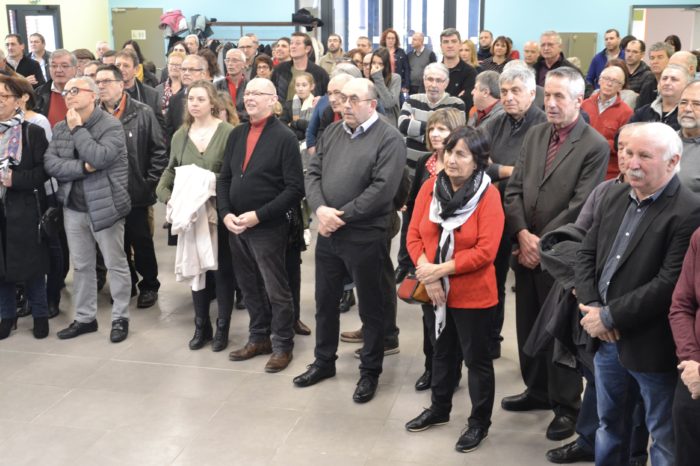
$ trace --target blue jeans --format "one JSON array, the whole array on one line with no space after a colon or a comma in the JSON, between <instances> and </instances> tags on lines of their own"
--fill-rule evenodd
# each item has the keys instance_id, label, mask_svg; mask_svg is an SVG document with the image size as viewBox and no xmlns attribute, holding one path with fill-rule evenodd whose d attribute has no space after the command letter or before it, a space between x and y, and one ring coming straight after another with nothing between
<instances>
[{"instance_id":1,"label":"blue jeans","mask_svg":"<svg viewBox=\"0 0 700 466\"><path fill-rule=\"evenodd\" d=\"M48 317L48 311L46 293L46 284L44 275L40 275L24 282L25 292L28 301L31 307L33 318ZM11 319L15 318L17 314L16 297L16 283L0 281L0 315L2 319Z\"/></svg>"},{"instance_id":2,"label":"blue jeans","mask_svg":"<svg viewBox=\"0 0 700 466\"><path fill-rule=\"evenodd\" d=\"M598 414L600 419L600 425L596 433L595 457L597 465L617 465L626 463L629 456L629 442L632 425L632 405L636 400L636 384L643 400L646 412L645 421L652 439L649 455L653 466L674 465L674 438L673 425L671 420L672 406L677 376L676 372L653 373L632 371L625 368L620 363L616 344L602 342L594 360Z\"/></svg>"}]
</instances>

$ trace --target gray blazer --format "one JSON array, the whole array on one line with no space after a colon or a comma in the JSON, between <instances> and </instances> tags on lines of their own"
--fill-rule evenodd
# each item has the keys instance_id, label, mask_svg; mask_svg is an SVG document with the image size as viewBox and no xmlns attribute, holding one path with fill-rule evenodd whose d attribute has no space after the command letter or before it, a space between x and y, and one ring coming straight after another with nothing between
<instances>
[{"instance_id":1,"label":"gray blazer","mask_svg":"<svg viewBox=\"0 0 700 466\"><path fill-rule=\"evenodd\" d=\"M540 237L546 233L564 225L575 221L584 203L593 189L603 180L606 172L609 155L609 146L604 138L579 116L577 123L560 149L548 174L544 176L544 167L552 127L550 123L545 123L532 127L525 137L520 154L505 192L505 203L506 223L510 228L509 233L515 236L522 228Z\"/></svg>"}]
</instances>

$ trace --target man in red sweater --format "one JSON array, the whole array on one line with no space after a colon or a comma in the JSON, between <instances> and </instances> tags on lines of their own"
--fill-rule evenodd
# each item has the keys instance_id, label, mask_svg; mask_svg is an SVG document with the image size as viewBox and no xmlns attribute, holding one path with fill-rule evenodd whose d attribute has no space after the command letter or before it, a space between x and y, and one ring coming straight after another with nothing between
<instances>
[{"instance_id":1,"label":"man in red sweater","mask_svg":"<svg viewBox=\"0 0 700 466\"><path fill-rule=\"evenodd\" d=\"M676 451L676 465L680 466L694 464L700 456L700 445L697 440L700 436L700 317L698 313L698 304L700 300L700 275L695 272L700 269L700 230L696 230L690 240L690 245L685 257L681 274L674 290L669 319L676 347L676 353L680 362L678 366L680 377L677 384L672 408Z\"/></svg>"}]
</instances>

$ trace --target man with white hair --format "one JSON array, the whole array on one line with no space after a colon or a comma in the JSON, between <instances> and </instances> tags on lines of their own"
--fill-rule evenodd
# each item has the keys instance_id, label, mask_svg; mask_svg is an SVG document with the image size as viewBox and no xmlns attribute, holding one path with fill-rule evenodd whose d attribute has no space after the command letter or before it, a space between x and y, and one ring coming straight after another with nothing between
<instances>
[{"instance_id":1,"label":"man with white hair","mask_svg":"<svg viewBox=\"0 0 700 466\"><path fill-rule=\"evenodd\" d=\"M683 157L680 164L679 178L682 184L694 192L700 194L700 81L693 81L683 90L678 106L678 121L681 128L678 133L683 143Z\"/></svg>"},{"instance_id":2,"label":"man with white hair","mask_svg":"<svg viewBox=\"0 0 700 466\"><path fill-rule=\"evenodd\" d=\"M582 386L580 375L572 370L554 365L551 355L552 349L534 357L527 355L523 349L554 281L552 276L540 267L540 238L546 233L575 220L592 189L604 179L609 153L608 144L602 136L586 123L580 113L585 86L584 80L578 70L567 67L559 67L548 72L545 84L545 109L548 122L532 127L525 136L521 151L505 192L506 222L515 242L512 263L516 280L516 325L521 373L526 389L523 393L502 399L502 408L511 411L523 411L553 408L555 416L547 429L547 439L562 440L572 435L579 409Z\"/></svg>"},{"instance_id":3,"label":"man with white hair","mask_svg":"<svg viewBox=\"0 0 700 466\"><path fill-rule=\"evenodd\" d=\"M226 53L224 61L226 69L226 78L218 81L215 84L216 90L228 92L233 102L240 117L245 117L245 110L243 98L244 93L248 80L245 74L247 56L240 48L231 48Z\"/></svg>"},{"instance_id":4,"label":"man with white hair","mask_svg":"<svg viewBox=\"0 0 700 466\"><path fill-rule=\"evenodd\" d=\"M491 139L491 164L487 169L487 173L499 189L502 198L520 152L526 134L533 126L546 122L546 114L535 104L536 88L534 72L522 62L519 64L506 67L499 77L501 103L504 111L487 122L485 128ZM490 354L495 359L500 357L506 293L505 288L512 249L512 241L509 234L503 234L495 263L499 302L494 317L491 339Z\"/></svg>"},{"instance_id":5,"label":"man with white hair","mask_svg":"<svg viewBox=\"0 0 700 466\"><path fill-rule=\"evenodd\" d=\"M600 341L594 360L600 424L596 434L595 451L596 464L625 464L631 425L630 402L634 402L637 392L641 394L646 412L645 422L652 439L650 453L652 464L674 464L674 434L672 420L672 406L678 375L674 343L668 318L672 295L692 233L700 224L700 203L698 197L682 184L676 174L682 151L682 143L676 132L663 123L650 123L639 126L625 147L628 183L612 186L601 201L598 216L587 234L577 255L575 290L582 316L581 325L590 336Z\"/></svg>"},{"instance_id":6,"label":"man with white hair","mask_svg":"<svg viewBox=\"0 0 700 466\"><path fill-rule=\"evenodd\" d=\"M697 70L698 60L696 56L692 53L688 51L678 51L673 54L669 60L669 64L676 64L686 68L691 79L691 80L695 78Z\"/></svg>"},{"instance_id":7,"label":"man with white hair","mask_svg":"<svg viewBox=\"0 0 700 466\"><path fill-rule=\"evenodd\" d=\"M96 45L96 53L95 55L97 60L102 60L103 56L106 51L110 50L110 46L108 42L104 41L98 41Z\"/></svg>"},{"instance_id":8,"label":"man with white hair","mask_svg":"<svg viewBox=\"0 0 700 466\"><path fill-rule=\"evenodd\" d=\"M562 51L562 37L555 31L550 30L542 33L540 40L540 56L533 66L535 71L537 85L544 86L546 76L549 71L561 67L569 67L573 69L578 70L576 66L566 59Z\"/></svg>"},{"instance_id":9,"label":"man with white hair","mask_svg":"<svg viewBox=\"0 0 700 466\"><path fill-rule=\"evenodd\" d=\"M199 51L200 45L198 36L194 34L189 34L191 35L187 35L183 41L187 49L189 54L195 54Z\"/></svg>"}]
</instances>

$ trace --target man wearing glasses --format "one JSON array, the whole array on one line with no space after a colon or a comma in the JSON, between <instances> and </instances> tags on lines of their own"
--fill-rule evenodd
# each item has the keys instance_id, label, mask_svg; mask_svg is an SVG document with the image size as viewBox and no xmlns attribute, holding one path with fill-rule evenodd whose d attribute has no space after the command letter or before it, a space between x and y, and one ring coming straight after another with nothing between
<instances>
[{"instance_id":1,"label":"man wearing glasses","mask_svg":"<svg viewBox=\"0 0 700 466\"><path fill-rule=\"evenodd\" d=\"M256 71L257 71L253 65L255 57L257 54L257 47L255 43L251 37L247 36L242 36L239 40L237 48L244 53L246 61L245 64L245 71L246 79L250 80L256 76Z\"/></svg>"},{"instance_id":2,"label":"man wearing glasses","mask_svg":"<svg viewBox=\"0 0 700 466\"><path fill-rule=\"evenodd\" d=\"M249 339L245 346L229 353L231 361L242 361L264 354L272 354L265 366L265 371L271 373L283 371L292 360L294 341L294 307L285 267L286 250L289 236L289 224L287 213L299 203L304 195L304 182L298 142L294 134L275 117L273 110L277 97L273 84L268 79L256 78L247 83L243 101L250 120L236 127L231 134L226 145L224 159L217 183L217 209L228 230L235 276L245 298L245 304L250 316Z\"/></svg>"},{"instance_id":3,"label":"man wearing glasses","mask_svg":"<svg viewBox=\"0 0 700 466\"><path fill-rule=\"evenodd\" d=\"M224 62L226 67L227 74L225 79L217 81L215 85L218 91L224 91L229 93L241 120L245 120L244 93L248 80L245 75L246 63L247 58L244 52L239 48L233 48L227 51Z\"/></svg>"},{"instance_id":4,"label":"man wearing glasses","mask_svg":"<svg viewBox=\"0 0 700 466\"><path fill-rule=\"evenodd\" d=\"M536 81L537 86L544 86L546 74L551 70L561 67L569 67L578 70L578 68L566 59L561 49L562 43L561 35L554 31L546 31L541 35L540 42L540 56L534 66Z\"/></svg>"},{"instance_id":5,"label":"man wearing glasses","mask_svg":"<svg viewBox=\"0 0 700 466\"><path fill-rule=\"evenodd\" d=\"M51 79L45 84L36 89L37 99L37 111L47 117L52 127L65 119L67 109L65 101L61 94L64 89L67 82L76 76L77 68L77 59L70 51L63 49L57 49L51 55L49 59L49 70Z\"/></svg>"},{"instance_id":6,"label":"man wearing glasses","mask_svg":"<svg viewBox=\"0 0 700 466\"><path fill-rule=\"evenodd\" d=\"M343 292L343 278L347 267L357 288L364 344L360 354L360 378L353 396L355 403L370 402L376 391L384 357L385 296L396 293L392 277L392 266L387 243L387 230L390 216L394 210L393 199L400 185L406 160L406 148L400 133L376 114L377 94L372 82L363 78L355 78L343 86L342 93L337 97L343 104L343 120L332 124L326 129L317 145L316 155L311 160L306 180L307 198L317 217L319 235L316 246L316 332L315 360L306 371L293 380L295 386L306 387L335 375L339 329L338 303Z\"/></svg>"},{"instance_id":7,"label":"man wearing glasses","mask_svg":"<svg viewBox=\"0 0 700 466\"><path fill-rule=\"evenodd\" d=\"M126 138L127 154L132 163L129 164L129 193L132 207L130 212L125 219L125 251L133 250L134 260L127 256L132 280L132 289L139 289L137 304L138 309L152 307L157 301L160 284L158 280L158 266L149 225L149 209L156 201L155 188L168 162L163 133L153 111L146 105L132 98L124 89L124 80L120 71L115 65L101 65L97 71L96 80L102 109L116 118L122 123ZM140 274L142 281L137 280Z\"/></svg>"},{"instance_id":8,"label":"man wearing glasses","mask_svg":"<svg viewBox=\"0 0 700 466\"><path fill-rule=\"evenodd\" d=\"M97 331L97 280L95 272L96 258L95 241L99 246L109 272L110 289L113 301L110 340L115 343L123 341L128 336L131 280L124 247L124 219L132 208L128 191L128 162L124 131L119 121L96 106L98 88L90 78L82 77L69 80L63 91L67 109L66 118L53 128L53 138L45 155L44 163L47 174L56 178L59 182L58 197L64 208L64 221L74 279L73 301L76 310L75 319L68 327L58 332L59 339L70 339L85 333Z\"/></svg>"},{"instance_id":9,"label":"man wearing glasses","mask_svg":"<svg viewBox=\"0 0 700 466\"><path fill-rule=\"evenodd\" d=\"M197 80L204 79L211 81L206 60L202 57L198 55L187 55L183 61L180 69L182 85L181 90L171 97L168 110L165 115L165 126L166 144L169 145L173 135L182 124L186 92L188 86Z\"/></svg>"}]
</instances>

